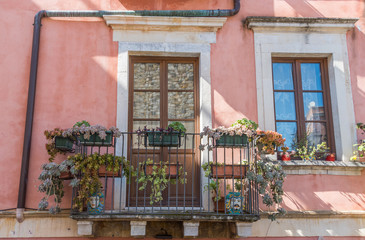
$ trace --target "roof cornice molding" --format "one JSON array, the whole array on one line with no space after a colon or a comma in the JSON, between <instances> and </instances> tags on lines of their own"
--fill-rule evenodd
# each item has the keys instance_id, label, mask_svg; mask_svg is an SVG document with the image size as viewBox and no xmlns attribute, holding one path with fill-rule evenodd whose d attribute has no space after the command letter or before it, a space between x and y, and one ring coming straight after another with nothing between
<instances>
[{"instance_id":1,"label":"roof cornice molding","mask_svg":"<svg viewBox=\"0 0 365 240\"><path fill-rule=\"evenodd\" d=\"M170 17L148 16L115 15L105 15L103 17L107 25L112 27L113 30L131 30L154 31L170 31L193 32L216 32L220 28L222 28L227 19L226 17Z\"/></svg>"},{"instance_id":2,"label":"roof cornice molding","mask_svg":"<svg viewBox=\"0 0 365 240\"><path fill-rule=\"evenodd\" d=\"M300 31L313 32L331 32L342 33L354 28L357 18L308 18L286 17L270 17L250 16L252 17L247 17L244 23L247 27L255 32L296 32Z\"/></svg>"}]
</instances>

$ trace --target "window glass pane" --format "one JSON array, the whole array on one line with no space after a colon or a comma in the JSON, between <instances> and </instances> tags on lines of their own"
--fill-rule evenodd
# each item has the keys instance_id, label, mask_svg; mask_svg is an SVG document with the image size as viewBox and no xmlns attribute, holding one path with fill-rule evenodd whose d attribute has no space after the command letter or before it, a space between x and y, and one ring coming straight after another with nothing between
<instances>
[{"instance_id":1,"label":"window glass pane","mask_svg":"<svg viewBox=\"0 0 365 240\"><path fill-rule=\"evenodd\" d=\"M134 89L159 89L160 87L160 67L159 63L135 63L134 66Z\"/></svg>"},{"instance_id":2,"label":"window glass pane","mask_svg":"<svg viewBox=\"0 0 365 240\"><path fill-rule=\"evenodd\" d=\"M297 131L297 123L295 122L277 122L276 124L277 132L283 135L283 139L284 137L286 139L285 144L291 150L292 150L292 146L294 142L295 139L296 141Z\"/></svg>"},{"instance_id":3,"label":"window glass pane","mask_svg":"<svg viewBox=\"0 0 365 240\"><path fill-rule=\"evenodd\" d=\"M302 63L300 64L301 68L302 88L304 90L322 90L321 76L320 65L319 63Z\"/></svg>"},{"instance_id":4,"label":"window glass pane","mask_svg":"<svg viewBox=\"0 0 365 240\"><path fill-rule=\"evenodd\" d=\"M306 120L325 120L325 114L323 102L323 94L321 93L316 93L304 92L303 95L304 111Z\"/></svg>"},{"instance_id":5,"label":"window glass pane","mask_svg":"<svg viewBox=\"0 0 365 240\"><path fill-rule=\"evenodd\" d=\"M276 119L279 120L296 120L296 113L294 97L294 93L292 92L276 92L274 93L275 99L275 109Z\"/></svg>"},{"instance_id":6,"label":"window glass pane","mask_svg":"<svg viewBox=\"0 0 365 240\"><path fill-rule=\"evenodd\" d=\"M310 144L314 144L315 145L319 144L323 142L327 142L326 124L324 123L319 123L307 122L306 125L306 131L308 135L308 140Z\"/></svg>"},{"instance_id":7,"label":"window glass pane","mask_svg":"<svg viewBox=\"0 0 365 240\"><path fill-rule=\"evenodd\" d=\"M292 65L291 63L273 63L273 72L274 86L274 90L293 90L294 88L293 84Z\"/></svg>"},{"instance_id":8,"label":"window glass pane","mask_svg":"<svg viewBox=\"0 0 365 240\"><path fill-rule=\"evenodd\" d=\"M160 118L160 93L158 92L134 92L133 109L133 118Z\"/></svg>"},{"instance_id":9,"label":"window glass pane","mask_svg":"<svg viewBox=\"0 0 365 240\"><path fill-rule=\"evenodd\" d=\"M186 133L189 133L185 135L181 138L181 148L185 148L185 140L186 142L186 148L189 149L193 149L193 135L188 134L191 133L195 133L195 122L193 121L178 121L180 122L184 125L186 129ZM172 121L167 122L170 124ZM195 140L196 142L196 139Z\"/></svg>"},{"instance_id":10,"label":"window glass pane","mask_svg":"<svg viewBox=\"0 0 365 240\"><path fill-rule=\"evenodd\" d=\"M194 117L194 93L192 92L169 92L168 95L168 118L171 119L193 119Z\"/></svg>"},{"instance_id":11,"label":"window glass pane","mask_svg":"<svg viewBox=\"0 0 365 240\"><path fill-rule=\"evenodd\" d=\"M168 89L171 90L193 90L194 84L194 65L190 63L189 64L175 63L172 63L168 64Z\"/></svg>"}]
</instances>

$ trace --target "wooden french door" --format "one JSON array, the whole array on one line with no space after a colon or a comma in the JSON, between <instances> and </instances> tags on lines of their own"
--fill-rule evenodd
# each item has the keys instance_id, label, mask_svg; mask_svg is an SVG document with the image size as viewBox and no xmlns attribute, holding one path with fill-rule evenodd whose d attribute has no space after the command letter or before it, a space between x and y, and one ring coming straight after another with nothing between
<instances>
[{"instance_id":1,"label":"wooden french door","mask_svg":"<svg viewBox=\"0 0 365 240\"><path fill-rule=\"evenodd\" d=\"M197 58L136 57L130 57L129 68L130 75L129 82L129 131L131 132L146 127L150 129L158 127L167 128L168 124L174 121L178 121L183 123L188 133L199 133L199 115L198 62ZM187 173L186 180L186 184L169 184L168 188L163 192L163 201L154 205L163 206L188 206L192 201L195 207L200 201L200 166L198 152L198 137L186 134L182 141L180 148L172 147L144 147L143 142L138 144L136 135L129 142L129 158L135 167L140 163L149 158L156 162L162 161L167 162L172 165L176 164L183 167ZM146 191L141 191L137 185L136 181L131 181L127 202L131 206L150 206L149 202L150 186L148 184Z\"/></svg>"}]
</instances>

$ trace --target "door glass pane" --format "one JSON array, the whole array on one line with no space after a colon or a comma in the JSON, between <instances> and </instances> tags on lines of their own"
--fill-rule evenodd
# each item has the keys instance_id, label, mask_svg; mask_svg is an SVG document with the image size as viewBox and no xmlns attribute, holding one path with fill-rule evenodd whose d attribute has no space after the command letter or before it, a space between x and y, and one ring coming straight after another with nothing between
<instances>
[{"instance_id":1,"label":"door glass pane","mask_svg":"<svg viewBox=\"0 0 365 240\"><path fill-rule=\"evenodd\" d=\"M296 139L297 133L297 123L295 122L277 122L276 124L277 132L283 135L283 139L284 137L286 139L285 144L291 150L293 150L293 144Z\"/></svg>"},{"instance_id":2,"label":"door glass pane","mask_svg":"<svg viewBox=\"0 0 365 240\"><path fill-rule=\"evenodd\" d=\"M274 90L293 90L294 88L293 81L292 68L292 64L290 63L273 63L273 72L274 86Z\"/></svg>"},{"instance_id":3,"label":"door glass pane","mask_svg":"<svg viewBox=\"0 0 365 240\"><path fill-rule=\"evenodd\" d=\"M302 63L300 64L301 68L302 88L304 90L322 90L321 75L320 67L320 63Z\"/></svg>"},{"instance_id":4,"label":"door glass pane","mask_svg":"<svg viewBox=\"0 0 365 240\"><path fill-rule=\"evenodd\" d=\"M303 95L304 111L306 120L326 120L325 115L323 101L323 94L321 93L316 93L304 92Z\"/></svg>"},{"instance_id":5,"label":"door glass pane","mask_svg":"<svg viewBox=\"0 0 365 240\"><path fill-rule=\"evenodd\" d=\"M306 131L308 135L308 141L312 144L316 145L321 143L323 142L327 142L326 124L325 123L321 123L307 122L306 125Z\"/></svg>"},{"instance_id":6,"label":"door glass pane","mask_svg":"<svg viewBox=\"0 0 365 240\"><path fill-rule=\"evenodd\" d=\"M135 63L134 66L134 89L159 89L160 87L160 67L159 63Z\"/></svg>"},{"instance_id":7,"label":"door glass pane","mask_svg":"<svg viewBox=\"0 0 365 240\"><path fill-rule=\"evenodd\" d=\"M296 113L294 97L294 93L292 92L276 92L274 93L275 99L275 109L276 119L279 120L296 120Z\"/></svg>"},{"instance_id":8,"label":"door glass pane","mask_svg":"<svg viewBox=\"0 0 365 240\"><path fill-rule=\"evenodd\" d=\"M194 117L194 93L192 92L169 92L168 95L168 118L171 119L193 119Z\"/></svg>"},{"instance_id":9,"label":"door glass pane","mask_svg":"<svg viewBox=\"0 0 365 240\"><path fill-rule=\"evenodd\" d=\"M133 109L133 118L160 118L160 93L158 92L134 92Z\"/></svg>"},{"instance_id":10,"label":"door glass pane","mask_svg":"<svg viewBox=\"0 0 365 240\"><path fill-rule=\"evenodd\" d=\"M169 63L168 66L168 89L171 90L193 90L194 86L194 65L190 63L189 64L177 63Z\"/></svg>"}]
</instances>

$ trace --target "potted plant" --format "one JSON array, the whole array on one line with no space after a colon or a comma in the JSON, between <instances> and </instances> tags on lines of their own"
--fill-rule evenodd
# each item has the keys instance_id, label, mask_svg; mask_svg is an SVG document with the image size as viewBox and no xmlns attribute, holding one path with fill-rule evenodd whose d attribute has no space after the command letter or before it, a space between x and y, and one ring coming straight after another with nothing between
<instances>
[{"instance_id":1,"label":"potted plant","mask_svg":"<svg viewBox=\"0 0 365 240\"><path fill-rule=\"evenodd\" d=\"M285 142L285 138L282 138L282 135L274 131L270 131L270 130L267 131L257 130L257 134L259 135L258 141L257 139L259 153L260 152L266 154L274 154L277 147L279 148L279 147L283 146Z\"/></svg>"},{"instance_id":2,"label":"potted plant","mask_svg":"<svg viewBox=\"0 0 365 240\"><path fill-rule=\"evenodd\" d=\"M335 153L325 153L324 157L325 155L325 160L328 161L335 161Z\"/></svg>"},{"instance_id":3,"label":"potted plant","mask_svg":"<svg viewBox=\"0 0 365 240\"><path fill-rule=\"evenodd\" d=\"M102 184L99 178L99 173L100 167L104 165L106 169L112 172L112 175L117 176L120 171L120 168L123 167L123 172L126 179L129 179L129 174L132 174L133 169L131 169L128 161L123 157L114 156L111 154L106 154L108 153L102 155L96 152L90 155L82 154L76 154L67 158L74 163L74 167L76 172L80 172L80 176L77 184L78 190L73 202L73 208L81 212L84 209L85 203L89 204L93 197L100 195ZM101 211L102 209L97 210Z\"/></svg>"},{"instance_id":4,"label":"potted plant","mask_svg":"<svg viewBox=\"0 0 365 240\"><path fill-rule=\"evenodd\" d=\"M205 172L207 176L214 178L212 179L219 178L224 178L237 179L244 178L246 174L248 168L248 164L247 161L243 161L239 164L228 164L208 162L203 164L202 167Z\"/></svg>"},{"instance_id":5,"label":"potted plant","mask_svg":"<svg viewBox=\"0 0 365 240\"><path fill-rule=\"evenodd\" d=\"M167 147L176 147L181 145L181 136L183 136L186 131L186 129L182 123L180 122L173 122L169 124L167 129L162 128L158 128L151 130L147 129L146 127L142 130L137 130L138 137L139 136L143 135L148 138L148 145L150 146ZM145 139L145 145L147 145L147 139Z\"/></svg>"},{"instance_id":6,"label":"potted plant","mask_svg":"<svg viewBox=\"0 0 365 240\"><path fill-rule=\"evenodd\" d=\"M45 129L44 134L47 140L46 147L47 152L49 156L49 161L52 162L55 158L57 154L65 154L65 152L71 152L73 149L74 139L71 137L64 137L62 136L63 132L63 130L59 128L56 128L52 130L46 130Z\"/></svg>"},{"instance_id":7,"label":"potted plant","mask_svg":"<svg viewBox=\"0 0 365 240\"><path fill-rule=\"evenodd\" d=\"M294 156L295 155L295 151L294 150L290 152L288 152L289 148L290 147L283 146L285 147L281 147L282 152L280 154L282 162L283 161L289 161L291 160L291 156Z\"/></svg>"},{"instance_id":8,"label":"potted plant","mask_svg":"<svg viewBox=\"0 0 365 240\"><path fill-rule=\"evenodd\" d=\"M215 180L213 179L209 179L209 183L208 184L204 186L204 191L209 191L211 192L211 196L213 203L214 212L225 212L225 201L223 197L224 196L221 196L220 184L219 179Z\"/></svg>"},{"instance_id":9,"label":"potted plant","mask_svg":"<svg viewBox=\"0 0 365 240\"><path fill-rule=\"evenodd\" d=\"M171 171L170 173L171 168L167 162L159 161L161 162L154 163L153 160L148 158L145 162L141 162L139 168L137 179L137 183L140 184L139 190L145 190L149 182L151 184L150 189L151 189L150 200L150 204L152 205L159 202L163 200L163 192L167 187L169 182L173 184L177 184L176 180L182 184L186 184L187 180L186 176L188 172L184 172L182 166L178 167L177 175L173 176ZM148 172L146 166L151 166L150 171L152 172Z\"/></svg>"},{"instance_id":10,"label":"potted plant","mask_svg":"<svg viewBox=\"0 0 365 240\"><path fill-rule=\"evenodd\" d=\"M361 139L359 144L355 144L354 147L353 155L350 159L354 161L365 162L365 141ZM365 132L365 124L363 123L357 123L356 126L357 129L361 130L361 131L362 136Z\"/></svg>"},{"instance_id":11,"label":"potted plant","mask_svg":"<svg viewBox=\"0 0 365 240\"><path fill-rule=\"evenodd\" d=\"M121 133L116 127L112 127L108 130L106 127L99 125L90 125L87 121L83 120L85 121L78 122L71 128L64 130L62 135L65 137L69 137L76 136L79 140L82 145L89 146L108 146L112 145L112 141L113 137L120 137Z\"/></svg>"},{"instance_id":12,"label":"potted plant","mask_svg":"<svg viewBox=\"0 0 365 240\"><path fill-rule=\"evenodd\" d=\"M317 146L309 144L308 139L305 143L297 148L296 155L300 157L303 160L317 160L318 156L323 157L325 154L329 149L327 146L326 142L323 142L319 144L317 144Z\"/></svg>"},{"instance_id":13,"label":"potted plant","mask_svg":"<svg viewBox=\"0 0 365 240\"><path fill-rule=\"evenodd\" d=\"M279 207L282 202L282 198L284 194L283 187L284 180L286 176L280 164L276 164L270 161L264 160L257 160L257 167L250 169L247 173L247 180L249 183L253 183L257 184L259 194L261 195L263 204L264 204L270 208L274 205L276 205L276 211L272 211L268 213L268 218L273 221L279 216L283 216L286 212L284 208Z\"/></svg>"},{"instance_id":14,"label":"potted plant","mask_svg":"<svg viewBox=\"0 0 365 240\"><path fill-rule=\"evenodd\" d=\"M64 174L68 175L69 174L75 174L76 171L74 167L74 163L69 159L63 161L63 162L59 164L54 162L47 163L42 165L42 171L38 178L41 182L38 187L38 191L44 193L46 197L43 197L39 203L38 208L40 210L45 210L49 205L49 199L50 197L54 198L55 205L50 208L49 212L53 214L60 212L60 205L62 201L64 194L64 187L62 175ZM77 180L73 179L69 185L74 186L77 184Z\"/></svg>"},{"instance_id":15,"label":"potted plant","mask_svg":"<svg viewBox=\"0 0 365 240\"><path fill-rule=\"evenodd\" d=\"M213 144L217 147L239 147L244 146L256 136L257 124L253 121L243 118L244 119L238 120L229 127L228 128L221 126L214 129L210 129L209 127L204 127L203 132L199 135L203 136L207 136L213 140ZM209 144L201 144L199 149L203 150Z\"/></svg>"}]
</instances>

